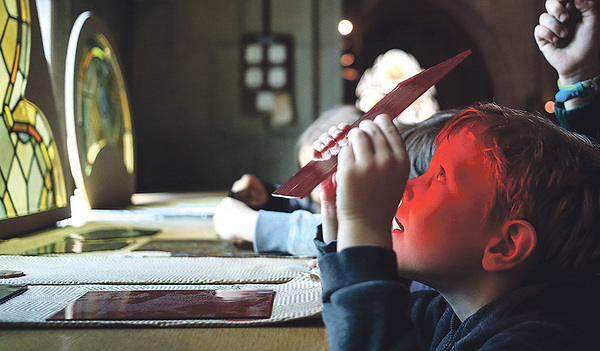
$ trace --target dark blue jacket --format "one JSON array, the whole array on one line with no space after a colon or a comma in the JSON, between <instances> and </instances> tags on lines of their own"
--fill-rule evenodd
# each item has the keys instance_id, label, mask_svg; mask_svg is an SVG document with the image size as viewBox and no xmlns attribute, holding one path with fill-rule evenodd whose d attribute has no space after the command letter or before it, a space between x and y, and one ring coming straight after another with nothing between
<instances>
[{"instance_id":1,"label":"dark blue jacket","mask_svg":"<svg viewBox=\"0 0 600 351\"><path fill-rule=\"evenodd\" d=\"M599 350L598 335L600 331L600 279L596 277L547 282L518 289L483 307L462 323L442 296L434 291L422 291L410 293L405 282L398 276L394 251L374 246L365 246L350 248L338 253L330 251L322 242L317 245L321 253L319 264L323 281L323 319L327 328L330 350L562 350Z\"/></svg>"},{"instance_id":2,"label":"dark blue jacket","mask_svg":"<svg viewBox=\"0 0 600 351\"><path fill-rule=\"evenodd\" d=\"M564 109L564 105L556 104L555 107L555 114L561 126L568 130L585 135L597 142L600 142L600 94L597 94L593 99L586 104L572 110L567 111Z\"/></svg>"}]
</instances>

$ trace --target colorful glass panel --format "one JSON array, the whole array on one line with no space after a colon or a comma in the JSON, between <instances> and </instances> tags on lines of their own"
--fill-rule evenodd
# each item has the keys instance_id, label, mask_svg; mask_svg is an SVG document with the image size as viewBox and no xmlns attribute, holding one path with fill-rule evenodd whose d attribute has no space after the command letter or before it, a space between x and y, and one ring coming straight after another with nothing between
<instances>
[{"instance_id":1,"label":"colorful glass panel","mask_svg":"<svg viewBox=\"0 0 600 351\"><path fill-rule=\"evenodd\" d=\"M31 20L28 0L1 0L0 5L0 19L2 33L0 46L2 57L0 64L0 98L3 103L1 112L0 133L0 219L32 214L60 207L67 207L67 197L63 172L56 143L49 124L42 111L35 105L24 97L29 71L31 43Z\"/></svg>"},{"instance_id":2,"label":"colorful glass panel","mask_svg":"<svg viewBox=\"0 0 600 351\"><path fill-rule=\"evenodd\" d=\"M81 106L80 113L77 117L79 132L83 137L83 146L87 163L85 167L86 175L90 175L95 160L101 149L107 145L113 145L121 150L125 167L131 175L134 171L132 125L126 91L118 62L106 37L101 34L95 34L87 38L80 68L77 90L77 103Z\"/></svg>"}]
</instances>

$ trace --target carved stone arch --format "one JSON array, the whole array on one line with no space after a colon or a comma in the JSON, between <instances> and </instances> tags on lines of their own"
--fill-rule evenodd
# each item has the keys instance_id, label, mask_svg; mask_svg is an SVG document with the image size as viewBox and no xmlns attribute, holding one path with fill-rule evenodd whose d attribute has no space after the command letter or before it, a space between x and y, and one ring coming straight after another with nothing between
<instances>
[{"instance_id":1,"label":"carved stone arch","mask_svg":"<svg viewBox=\"0 0 600 351\"><path fill-rule=\"evenodd\" d=\"M485 20L481 13L474 9L472 4L467 1L461 0L437 0L436 3L446 8L448 12L459 21L470 37L472 37L478 48L481 53L482 58L489 71L494 91L494 100L502 105L511 106L517 106L520 102L516 94L518 90L512 88L517 80L515 76L519 71L518 55L514 54L514 48L511 44L511 37L504 32L499 32L497 28L493 26Z\"/></svg>"}]
</instances>

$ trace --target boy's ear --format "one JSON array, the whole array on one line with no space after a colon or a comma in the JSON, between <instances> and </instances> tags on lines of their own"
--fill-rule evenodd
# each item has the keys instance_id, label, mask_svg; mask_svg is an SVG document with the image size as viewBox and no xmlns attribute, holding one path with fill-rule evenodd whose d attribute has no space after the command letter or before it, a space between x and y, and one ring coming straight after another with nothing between
<instances>
[{"instance_id":1,"label":"boy's ear","mask_svg":"<svg viewBox=\"0 0 600 351\"><path fill-rule=\"evenodd\" d=\"M529 222L522 220L513 220L505 222L500 233L492 238L486 248L482 263L484 269L490 272L506 270L514 268L530 257L537 244L537 235L535 230Z\"/></svg>"}]
</instances>

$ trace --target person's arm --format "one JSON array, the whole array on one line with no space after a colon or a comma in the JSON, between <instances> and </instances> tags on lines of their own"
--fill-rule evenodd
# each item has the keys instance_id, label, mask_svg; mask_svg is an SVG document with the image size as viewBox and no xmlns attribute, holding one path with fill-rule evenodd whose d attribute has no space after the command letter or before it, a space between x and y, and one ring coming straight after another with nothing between
<instances>
[{"instance_id":1,"label":"person's arm","mask_svg":"<svg viewBox=\"0 0 600 351\"><path fill-rule=\"evenodd\" d=\"M323 240L320 226L315 242L319 252L319 266L323 283L323 319L327 328L330 350L427 350L433 342L437 326L448 324L447 316L453 313L444 314L449 307L437 292L432 291L409 294L409 280L399 277L396 267L396 260L394 251L375 246L359 246L337 252L336 240L326 245Z\"/></svg>"},{"instance_id":2,"label":"person's arm","mask_svg":"<svg viewBox=\"0 0 600 351\"><path fill-rule=\"evenodd\" d=\"M213 224L216 232L222 238L226 240L234 240L241 239L246 241L253 242L255 233L254 233L258 216L258 211L254 210L243 202L230 197L226 197L216 206L213 218Z\"/></svg>"},{"instance_id":3,"label":"person's arm","mask_svg":"<svg viewBox=\"0 0 600 351\"><path fill-rule=\"evenodd\" d=\"M363 349L417 349L414 326L408 317L409 291L398 275L395 256L391 248L391 224L408 176L408 157L398 130L387 116L379 116L374 121L363 121L358 128L350 130L348 137L350 144L341 150L338 156L338 166L335 177L322 183L321 188L323 219L323 234L326 240L316 241L323 254L318 260L323 282L323 318L328 331L328 339L332 350ZM333 248L338 252L325 253ZM322 147L315 147L315 151L320 152Z\"/></svg>"},{"instance_id":4,"label":"person's arm","mask_svg":"<svg viewBox=\"0 0 600 351\"><path fill-rule=\"evenodd\" d=\"M330 350L418 350L414 326L408 316L409 294L408 288L400 281L395 264L395 256L392 250L372 246L348 248L338 253L333 253L323 256L318 260L323 282L323 306L322 317L327 328Z\"/></svg>"},{"instance_id":5,"label":"person's arm","mask_svg":"<svg viewBox=\"0 0 600 351\"><path fill-rule=\"evenodd\" d=\"M545 5L547 12L540 14L539 23L534 30L534 37L539 48L549 63L558 72L558 80L559 92L556 97L558 107L567 111L578 108L591 100L598 92L597 85L600 80L600 28L597 5L593 0L547 0ZM580 89L580 93L570 94Z\"/></svg>"},{"instance_id":6,"label":"person's arm","mask_svg":"<svg viewBox=\"0 0 600 351\"><path fill-rule=\"evenodd\" d=\"M594 98L586 103L570 110L568 110L563 106L559 107L555 105L555 114L560 124L564 129L585 135L599 143L600 141L600 118L597 117L600 116L600 94L596 94Z\"/></svg>"},{"instance_id":7,"label":"person's arm","mask_svg":"<svg viewBox=\"0 0 600 351\"><path fill-rule=\"evenodd\" d=\"M409 158L400 133L389 117L382 115L376 117L374 121L362 121L358 128L351 129L348 134L349 146L342 148L338 156L338 163L336 175L337 188L336 197L338 228L338 251L352 246L375 245L390 249L392 248L391 230L392 222L405 188L410 167Z\"/></svg>"},{"instance_id":8,"label":"person's arm","mask_svg":"<svg viewBox=\"0 0 600 351\"><path fill-rule=\"evenodd\" d=\"M260 210L254 210L242 202L226 196L216 208L213 220L215 230L224 240L234 240L241 239L253 243L254 251L258 253L298 255L307 256L316 256L317 252L312 241L316 232L316 228L321 223L320 215L303 210L297 210L291 213Z\"/></svg>"},{"instance_id":9,"label":"person's arm","mask_svg":"<svg viewBox=\"0 0 600 351\"><path fill-rule=\"evenodd\" d=\"M261 209L265 210L287 212L292 212L299 209L313 211L314 207L309 197L302 199L294 199L278 198L270 195L278 186L274 184L261 180L253 174L244 174L241 178L234 182L230 190L229 196L244 203L251 208L255 210Z\"/></svg>"},{"instance_id":10,"label":"person's arm","mask_svg":"<svg viewBox=\"0 0 600 351\"><path fill-rule=\"evenodd\" d=\"M312 241L317 231L317 227L321 222L321 216L304 210L299 210L289 213L259 210L255 229L254 248L255 252L260 253L280 253L298 256L317 256L317 251Z\"/></svg>"}]
</instances>

